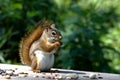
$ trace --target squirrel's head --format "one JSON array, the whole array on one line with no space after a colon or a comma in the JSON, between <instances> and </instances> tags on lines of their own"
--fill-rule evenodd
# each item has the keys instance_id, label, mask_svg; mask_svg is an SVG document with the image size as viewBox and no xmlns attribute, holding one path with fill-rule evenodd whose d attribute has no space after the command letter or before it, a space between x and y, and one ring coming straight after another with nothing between
<instances>
[{"instance_id":1,"label":"squirrel's head","mask_svg":"<svg viewBox=\"0 0 120 80\"><path fill-rule=\"evenodd\" d=\"M45 32L47 38L49 42L53 43L57 41L60 41L62 38L62 36L59 30L57 28L56 30L55 24L52 24L48 27L46 27Z\"/></svg>"}]
</instances>

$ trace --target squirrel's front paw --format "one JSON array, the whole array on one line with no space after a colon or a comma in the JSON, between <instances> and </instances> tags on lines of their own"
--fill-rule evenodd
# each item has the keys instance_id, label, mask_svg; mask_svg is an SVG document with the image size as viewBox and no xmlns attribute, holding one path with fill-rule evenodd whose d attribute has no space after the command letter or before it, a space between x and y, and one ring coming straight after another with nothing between
<instances>
[{"instance_id":1,"label":"squirrel's front paw","mask_svg":"<svg viewBox=\"0 0 120 80\"><path fill-rule=\"evenodd\" d=\"M61 46L61 43L59 42L55 42L55 43L57 46Z\"/></svg>"}]
</instances>

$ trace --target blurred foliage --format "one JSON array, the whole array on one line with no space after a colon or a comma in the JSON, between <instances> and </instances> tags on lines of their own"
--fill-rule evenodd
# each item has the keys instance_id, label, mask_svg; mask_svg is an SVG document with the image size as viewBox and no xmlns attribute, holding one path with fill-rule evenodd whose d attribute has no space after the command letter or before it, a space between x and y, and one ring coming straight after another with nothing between
<instances>
[{"instance_id":1,"label":"blurred foliage","mask_svg":"<svg viewBox=\"0 0 120 80\"><path fill-rule=\"evenodd\" d=\"M0 62L5 63L9 63L16 64L20 63L18 52L19 50L19 43L21 39L27 31L31 30L38 21L45 18L46 19L50 20L56 24L61 31L63 36L63 43L64 43L62 47L56 55L56 59L54 67L81 70L103 72L120 73L120 41L120 35L119 37L120 31L120 0L103 0L105 1L99 0L64 0L29 0L0 0Z\"/></svg>"}]
</instances>

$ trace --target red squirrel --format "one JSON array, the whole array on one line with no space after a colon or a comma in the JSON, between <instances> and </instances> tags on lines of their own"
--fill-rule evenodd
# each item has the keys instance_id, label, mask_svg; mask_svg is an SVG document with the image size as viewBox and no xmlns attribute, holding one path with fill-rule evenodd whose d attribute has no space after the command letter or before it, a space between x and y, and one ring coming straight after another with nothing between
<instances>
[{"instance_id":1,"label":"red squirrel","mask_svg":"<svg viewBox=\"0 0 120 80\"><path fill-rule=\"evenodd\" d=\"M46 22L39 22L36 29L33 31L27 36L22 39L20 43L20 48L19 53L21 60L22 63L27 65L31 66L31 67L34 72L38 72L50 70L51 66L52 67L54 63L54 54L61 45L61 42L62 36L60 32L56 27L55 24L51 24L45 21Z\"/></svg>"}]
</instances>

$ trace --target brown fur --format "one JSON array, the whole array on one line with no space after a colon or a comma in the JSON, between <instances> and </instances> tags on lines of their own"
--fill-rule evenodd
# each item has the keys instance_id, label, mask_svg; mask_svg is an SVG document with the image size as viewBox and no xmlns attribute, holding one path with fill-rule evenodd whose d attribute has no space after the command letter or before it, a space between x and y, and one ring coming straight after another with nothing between
<instances>
[{"instance_id":1,"label":"brown fur","mask_svg":"<svg viewBox=\"0 0 120 80\"><path fill-rule=\"evenodd\" d=\"M41 36L45 28L45 27L49 27L51 25L47 22L43 23L39 22L36 29L32 32L26 37L21 40L19 53L21 60L22 63L25 64L29 65L30 66L32 62L29 56L29 50L33 42L39 39Z\"/></svg>"},{"instance_id":2,"label":"brown fur","mask_svg":"<svg viewBox=\"0 0 120 80\"><path fill-rule=\"evenodd\" d=\"M41 43L41 47L42 47L44 51L49 52L53 51L54 48L55 50L55 48L60 46L61 45L60 42L56 42L51 44L48 43L44 40L42 40Z\"/></svg>"},{"instance_id":3,"label":"brown fur","mask_svg":"<svg viewBox=\"0 0 120 80\"><path fill-rule=\"evenodd\" d=\"M37 64L37 57L35 57L32 59L32 63L31 66L33 71L38 73L42 72L38 69L37 70L37 66L40 64Z\"/></svg>"}]
</instances>

